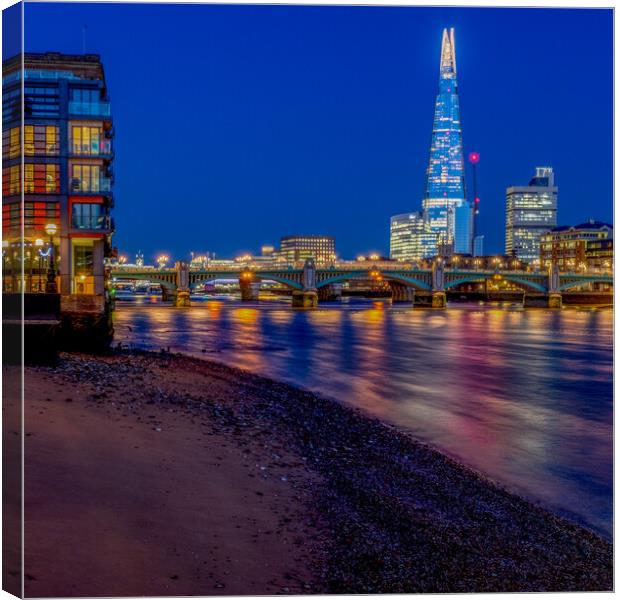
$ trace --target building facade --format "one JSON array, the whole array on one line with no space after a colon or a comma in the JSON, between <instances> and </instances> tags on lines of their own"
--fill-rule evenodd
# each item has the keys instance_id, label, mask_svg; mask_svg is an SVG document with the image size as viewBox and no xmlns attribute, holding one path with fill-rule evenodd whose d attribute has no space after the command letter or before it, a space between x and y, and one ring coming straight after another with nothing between
<instances>
[{"instance_id":1,"label":"building facade","mask_svg":"<svg viewBox=\"0 0 620 600\"><path fill-rule=\"evenodd\" d=\"M288 265L294 265L298 263L303 262L308 258L313 258L317 265L328 265L333 264L336 259L335 238L330 236L312 235L296 235L282 237L280 243L280 248L278 254L278 260Z\"/></svg>"},{"instance_id":2,"label":"building facade","mask_svg":"<svg viewBox=\"0 0 620 600\"><path fill-rule=\"evenodd\" d=\"M556 227L541 236L540 251L540 263L543 268L553 265L557 265L561 271L579 271L594 267L599 268L611 267L613 263L613 225L593 220L589 221L575 226L564 226Z\"/></svg>"},{"instance_id":3,"label":"building facade","mask_svg":"<svg viewBox=\"0 0 620 600\"><path fill-rule=\"evenodd\" d=\"M58 291L63 295L105 295L104 259L111 253L111 237L114 228L110 213L113 206L112 140L114 133L103 67L98 55L67 55L56 53L35 54L26 53L22 72L22 55L4 61L3 69L3 292L44 292L46 267L52 244L56 267ZM56 225L56 231L51 237L45 232L49 225ZM22 280L19 257L23 249L24 276ZM20 93L23 78L24 96ZM23 147L23 181L21 174ZM24 124L22 129L22 100Z\"/></svg>"},{"instance_id":4,"label":"building facade","mask_svg":"<svg viewBox=\"0 0 620 600\"><path fill-rule=\"evenodd\" d=\"M443 30L440 64L439 92L436 101L429 160L426 176L426 183L422 205L425 216L433 232L437 234L439 242L444 248L448 247L457 253L471 254L473 250L473 205L466 199L464 159L458 90L455 48L454 29Z\"/></svg>"},{"instance_id":5,"label":"building facade","mask_svg":"<svg viewBox=\"0 0 620 600\"><path fill-rule=\"evenodd\" d=\"M436 255L438 234L432 231L430 224L425 219L422 212L414 212L392 216L390 224L390 258L395 260L402 261L418 260Z\"/></svg>"},{"instance_id":6,"label":"building facade","mask_svg":"<svg viewBox=\"0 0 620 600\"><path fill-rule=\"evenodd\" d=\"M507 255L514 256L528 263L538 263L540 259L540 252L541 236L557 226L557 203L558 189L555 185L553 169L549 167L536 167L536 174L531 180L528 186L515 186L507 188L506 196L505 249Z\"/></svg>"}]
</instances>

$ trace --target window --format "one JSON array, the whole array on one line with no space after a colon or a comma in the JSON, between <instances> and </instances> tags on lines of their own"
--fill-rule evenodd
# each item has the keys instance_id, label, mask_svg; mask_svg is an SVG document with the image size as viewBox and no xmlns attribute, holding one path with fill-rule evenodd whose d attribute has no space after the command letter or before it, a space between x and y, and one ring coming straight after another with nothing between
<instances>
[{"instance_id":1,"label":"window","mask_svg":"<svg viewBox=\"0 0 620 600\"><path fill-rule=\"evenodd\" d=\"M73 154L84 155L98 155L101 153L105 153L106 145L102 139L101 128L97 127L81 126L73 126L71 131L72 139L72 150Z\"/></svg>"},{"instance_id":2,"label":"window","mask_svg":"<svg viewBox=\"0 0 620 600\"><path fill-rule=\"evenodd\" d=\"M105 213L101 204L91 203L77 203L72 205L72 227L76 229L101 229L105 228Z\"/></svg>"},{"instance_id":3,"label":"window","mask_svg":"<svg viewBox=\"0 0 620 600\"><path fill-rule=\"evenodd\" d=\"M59 131L57 126L40 126L26 125L24 128L24 153L26 156L41 155L58 155L59 151Z\"/></svg>"},{"instance_id":4,"label":"window","mask_svg":"<svg viewBox=\"0 0 620 600\"><path fill-rule=\"evenodd\" d=\"M99 102L100 98L100 93L99 89L87 88L71 88L70 92L71 96L70 97L71 101L75 102L86 103L95 103Z\"/></svg>"},{"instance_id":5,"label":"window","mask_svg":"<svg viewBox=\"0 0 620 600\"><path fill-rule=\"evenodd\" d=\"M19 157L21 153L20 150L20 127L16 127L10 129L4 130L2 134L2 155L3 159L9 159Z\"/></svg>"},{"instance_id":6,"label":"window","mask_svg":"<svg viewBox=\"0 0 620 600\"><path fill-rule=\"evenodd\" d=\"M24 224L25 228L34 228L43 231L47 223L57 223L58 219L59 204L56 202L24 202Z\"/></svg>"},{"instance_id":7,"label":"window","mask_svg":"<svg viewBox=\"0 0 620 600\"><path fill-rule=\"evenodd\" d=\"M59 193L60 189L59 182L59 166L56 164L38 164L26 163L24 166L24 189L25 193Z\"/></svg>"},{"instance_id":8,"label":"window","mask_svg":"<svg viewBox=\"0 0 620 600\"><path fill-rule=\"evenodd\" d=\"M21 88L17 88L3 93L3 121L8 121L21 118Z\"/></svg>"},{"instance_id":9,"label":"window","mask_svg":"<svg viewBox=\"0 0 620 600\"><path fill-rule=\"evenodd\" d=\"M71 192L98 192L100 189L100 165L72 165Z\"/></svg>"},{"instance_id":10,"label":"window","mask_svg":"<svg viewBox=\"0 0 620 600\"><path fill-rule=\"evenodd\" d=\"M19 194L21 190L20 185L20 165L14 165L14 166L3 168L3 196Z\"/></svg>"},{"instance_id":11,"label":"window","mask_svg":"<svg viewBox=\"0 0 620 600\"><path fill-rule=\"evenodd\" d=\"M24 98L25 116L59 117L59 96L57 87L44 87L34 86L24 88L25 95Z\"/></svg>"},{"instance_id":12,"label":"window","mask_svg":"<svg viewBox=\"0 0 620 600\"><path fill-rule=\"evenodd\" d=\"M75 275L83 275L88 276L93 274L93 267L94 263L93 258L93 248L90 246L74 246L74 271Z\"/></svg>"},{"instance_id":13,"label":"window","mask_svg":"<svg viewBox=\"0 0 620 600\"><path fill-rule=\"evenodd\" d=\"M59 221L59 202L24 202L24 227L27 229L33 229L40 232L40 237L44 236L45 226L49 223L55 223L58 227ZM3 205L3 231L9 230L14 232L21 230L21 203L17 202L10 204Z\"/></svg>"}]
</instances>

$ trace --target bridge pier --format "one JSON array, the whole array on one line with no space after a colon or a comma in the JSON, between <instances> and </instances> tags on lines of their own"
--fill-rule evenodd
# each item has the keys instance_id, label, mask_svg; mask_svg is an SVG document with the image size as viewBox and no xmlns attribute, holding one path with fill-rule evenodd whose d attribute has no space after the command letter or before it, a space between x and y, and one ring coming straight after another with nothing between
<instances>
[{"instance_id":1,"label":"bridge pier","mask_svg":"<svg viewBox=\"0 0 620 600\"><path fill-rule=\"evenodd\" d=\"M176 272L176 294L174 304L175 307L191 307L189 281L189 265L183 261L177 261L175 264Z\"/></svg>"},{"instance_id":2,"label":"bridge pier","mask_svg":"<svg viewBox=\"0 0 620 600\"><path fill-rule=\"evenodd\" d=\"M433 291L432 296L432 308L439 309L445 309L447 306L446 294L445 291Z\"/></svg>"},{"instance_id":3,"label":"bridge pier","mask_svg":"<svg viewBox=\"0 0 620 600\"><path fill-rule=\"evenodd\" d=\"M191 305L190 297L190 293L189 289L182 289L184 290L178 289L174 301L174 307L190 307Z\"/></svg>"},{"instance_id":4,"label":"bridge pier","mask_svg":"<svg viewBox=\"0 0 620 600\"><path fill-rule=\"evenodd\" d=\"M309 290L293 290L292 295L292 307L297 308L313 308L317 307L318 303L318 295L317 291Z\"/></svg>"},{"instance_id":5,"label":"bridge pier","mask_svg":"<svg viewBox=\"0 0 620 600\"><path fill-rule=\"evenodd\" d=\"M543 293L525 292L523 299L523 304L525 308L531 308L533 307L540 308L562 309L562 294L558 292Z\"/></svg>"},{"instance_id":6,"label":"bridge pier","mask_svg":"<svg viewBox=\"0 0 620 600\"><path fill-rule=\"evenodd\" d=\"M259 296L260 282L254 281L247 281L242 279L240 280L241 300L244 301L259 301Z\"/></svg>"}]
</instances>

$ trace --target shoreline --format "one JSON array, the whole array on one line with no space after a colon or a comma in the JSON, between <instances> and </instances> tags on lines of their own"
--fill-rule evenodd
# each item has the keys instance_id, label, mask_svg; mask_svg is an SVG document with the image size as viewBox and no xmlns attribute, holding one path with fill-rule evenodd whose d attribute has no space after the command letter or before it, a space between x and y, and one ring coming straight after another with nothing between
<instances>
[{"instance_id":1,"label":"shoreline","mask_svg":"<svg viewBox=\"0 0 620 600\"><path fill-rule=\"evenodd\" d=\"M518 496L393 426L333 400L288 384L214 361L175 354L135 350L116 352L108 356L63 355L57 368L27 367L26 404L42 402L28 396L28 375L93 387L95 391L84 400L87 420L102 408L122 422L135 418L143 425L146 411L158 415L174 409L178 432L163 449L176 448L190 430L180 426L179 415L201 421L198 427L232 447L229 468L240 468L239 477L258 476L271 485L294 492L272 510L292 509L289 523L303 524L289 557L306 568L270 587L262 583L243 582L247 589L212 588L195 580L187 583L193 594L335 593L612 590L612 545L596 534ZM209 479L213 467L194 475L197 485ZM26 430L40 418L26 407ZM34 595L50 595L37 584L29 582ZM72 411L74 403L56 403L63 413ZM278 547L283 526L269 540ZM142 383L132 386L127 380L130 373ZM158 593L188 593L171 588ZM162 432L150 427L149 436ZM227 487L227 474L219 484ZM245 455L261 459L244 461ZM119 387L119 373L126 384ZM139 468L149 471L148 461ZM34 441L45 434L36 431ZM298 584L284 584L297 578Z\"/></svg>"}]
</instances>

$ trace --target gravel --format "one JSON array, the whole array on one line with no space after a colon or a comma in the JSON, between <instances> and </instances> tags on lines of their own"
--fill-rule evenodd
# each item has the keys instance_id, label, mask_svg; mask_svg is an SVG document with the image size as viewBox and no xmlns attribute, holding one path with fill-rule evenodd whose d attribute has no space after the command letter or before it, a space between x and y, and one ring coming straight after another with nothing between
<instances>
[{"instance_id":1,"label":"gravel","mask_svg":"<svg viewBox=\"0 0 620 600\"><path fill-rule=\"evenodd\" d=\"M101 404L119 403L127 410L139 412L154 404L178 409L207 420L216 431L227 433L241 447L258 441L271 448L276 462L279 447L294 453L300 460L282 480L282 485L295 485L311 495L307 516L308 531L316 535L316 581L305 592L348 593L399 593L545 591L604 591L613 589L612 545L597 535L511 493L401 431L336 401L231 367L179 355L121 350L108 358L64 353L55 368L38 367L70 381L88 382L94 390L88 401ZM171 374L186 376L188 385L176 385ZM320 475L320 485L315 477L303 478L307 471Z\"/></svg>"}]
</instances>

